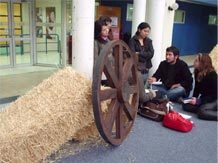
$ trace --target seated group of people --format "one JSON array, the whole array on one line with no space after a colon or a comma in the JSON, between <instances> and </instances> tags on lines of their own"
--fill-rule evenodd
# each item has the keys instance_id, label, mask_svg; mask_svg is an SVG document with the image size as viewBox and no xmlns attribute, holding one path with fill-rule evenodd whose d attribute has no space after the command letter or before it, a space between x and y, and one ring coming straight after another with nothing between
<instances>
[{"instance_id":1,"label":"seated group of people","mask_svg":"<svg viewBox=\"0 0 218 163\"><path fill-rule=\"evenodd\" d=\"M145 22L140 23L136 32L134 36L130 39L129 44L130 49L138 56L138 63L137 63L139 83L140 87L139 94L140 98L140 102L146 102L154 97L156 93L150 94L145 94L145 88L148 88L157 91L158 97L161 98L165 96L172 101L178 101L182 98L188 98L193 87L193 80L192 75L187 64L179 58L179 51L175 46L171 46L166 49L166 59L160 63L159 67L154 74L148 78L149 70L152 66L151 60L154 54L154 48L153 50L152 40L148 37L151 28L149 24ZM183 104L183 109L186 111L193 112L197 113L198 117L202 119L211 120L217 120L217 74L215 70L212 65L212 61L209 55L205 54L199 54L196 58L194 62L194 75L195 83L193 97L191 97L188 103ZM113 37L109 37L111 29L111 20L108 16L103 16L98 19L95 23L95 49L94 55L95 61L104 45L110 41ZM158 81L162 81L157 84L154 84Z\"/></svg>"}]
</instances>

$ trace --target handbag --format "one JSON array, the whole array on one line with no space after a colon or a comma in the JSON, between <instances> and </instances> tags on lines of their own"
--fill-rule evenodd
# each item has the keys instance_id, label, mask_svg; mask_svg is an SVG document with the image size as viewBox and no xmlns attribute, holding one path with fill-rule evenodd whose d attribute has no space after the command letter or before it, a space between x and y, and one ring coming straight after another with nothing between
<instances>
[{"instance_id":1,"label":"handbag","mask_svg":"<svg viewBox=\"0 0 218 163\"><path fill-rule=\"evenodd\" d=\"M170 108L168 106L169 101L167 100L153 100L149 101L139 106L138 110L138 114L146 118L148 118L155 121L159 121L158 122L163 120L164 116L168 113L169 113Z\"/></svg>"},{"instance_id":2,"label":"handbag","mask_svg":"<svg viewBox=\"0 0 218 163\"><path fill-rule=\"evenodd\" d=\"M191 131L193 127L193 123L189 120L184 118L178 113L174 111L173 111L171 112L170 112L164 116L163 120L163 124L164 126L169 128L172 129L183 132L187 132Z\"/></svg>"}]
</instances>

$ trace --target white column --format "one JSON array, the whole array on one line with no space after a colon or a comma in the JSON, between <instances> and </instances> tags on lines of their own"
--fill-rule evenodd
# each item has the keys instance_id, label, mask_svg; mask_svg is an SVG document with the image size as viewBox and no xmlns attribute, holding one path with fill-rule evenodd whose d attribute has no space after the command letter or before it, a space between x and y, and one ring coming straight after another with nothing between
<instances>
[{"instance_id":1,"label":"white column","mask_svg":"<svg viewBox=\"0 0 218 163\"><path fill-rule=\"evenodd\" d=\"M132 25L132 31L131 35L133 36L137 30L137 27L140 23L145 21L146 7L146 0L133 0L133 10Z\"/></svg>"},{"instance_id":2,"label":"white column","mask_svg":"<svg viewBox=\"0 0 218 163\"><path fill-rule=\"evenodd\" d=\"M95 0L73 0L72 7L73 12L72 31L72 67L78 71L84 74L91 79L92 79L94 49L94 18L95 4Z\"/></svg>"},{"instance_id":3,"label":"white column","mask_svg":"<svg viewBox=\"0 0 218 163\"><path fill-rule=\"evenodd\" d=\"M146 21L150 24L151 28L151 32L149 37L153 40L153 44L155 52L152 61L153 66L150 71L150 75L154 75L153 74L157 69L161 61L165 60L165 51L168 46L171 46L172 38L173 23L174 15L174 11L170 11L168 10L168 6L176 2L174 1L176 0L148 0L147 3Z\"/></svg>"},{"instance_id":4,"label":"white column","mask_svg":"<svg viewBox=\"0 0 218 163\"><path fill-rule=\"evenodd\" d=\"M164 53L164 59L165 57L165 52L167 47L172 46L173 29L174 23L174 19L175 11L173 10L168 10L168 7L172 5L177 0L166 0L165 7L164 25L163 32L163 37L162 50Z\"/></svg>"}]
</instances>

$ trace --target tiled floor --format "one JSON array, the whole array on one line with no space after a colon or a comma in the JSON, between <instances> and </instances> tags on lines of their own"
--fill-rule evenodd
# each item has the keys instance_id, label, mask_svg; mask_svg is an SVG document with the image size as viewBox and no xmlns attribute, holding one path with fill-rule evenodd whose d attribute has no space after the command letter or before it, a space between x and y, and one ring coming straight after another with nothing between
<instances>
[{"instance_id":1,"label":"tiled floor","mask_svg":"<svg viewBox=\"0 0 218 163\"><path fill-rule=\"evenodd\" d=\"M29 66L27 67L13 68L5 69L1 69L0 72L0 99L9 97L13 96L22 95L38 84L44 79L48 77L56 71L57 71L57 68L45 67L33 66Z\"/></svg>"}]
</instances>

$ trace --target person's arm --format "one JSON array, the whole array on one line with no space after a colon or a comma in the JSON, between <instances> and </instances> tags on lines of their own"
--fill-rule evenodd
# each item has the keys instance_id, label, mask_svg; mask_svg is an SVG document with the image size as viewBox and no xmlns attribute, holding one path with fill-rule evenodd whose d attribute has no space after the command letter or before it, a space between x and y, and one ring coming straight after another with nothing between
<instances>
[{"instance_id":1,"label":"person's arm","mask_svg":"<svg viewBox=\"0 0 218 163\"><path fill-rule=\"evenodd\" d=\"M195 81L195 85L193 95L194 97L198 98L199 94L200 94L199 85L197 81ZM196 80L196 79L195 78L195 80Z\"/></svg>"},{"instance_id":2,"label":"person's arm","mask_svg":"<svg viewBox=\"0 0 218 163\"><path fill-rule=\"evenodd\" d=\"M154 55L154 51L152 43L152 40L149 39L148 41L145 41L145 45L148 47L146 51L141 51L139 54L139 56L141 59L142 60L145 62L147 60L151 59Z\"/></svg>"},{"instance_id":3,"label":"person's arm","mask_svg":"<svg viewBox=\"0 0 218 163\"><path fill-rule=\"evenodd\" d=\"M154 51L153 47L152 40L149 40L148 45L148 49L149 50L145 51L145 55L144 55L146 58L146 60L152 59L154 55Z\"/></svg>"},{"instance_id":4,"label":"person's arm","mask_svg":"<svg viewBox=\"0 0 218 163\"><path fill-rule=\"evenodd\" d=\"M135 39L133 38L131 38L129 42L129 46L132 51L138 55L138 61L143 63L146 62L146 58L144 52L135 50L138 48L136 48L137 44Z\"/></svg>"}]
</instances>

